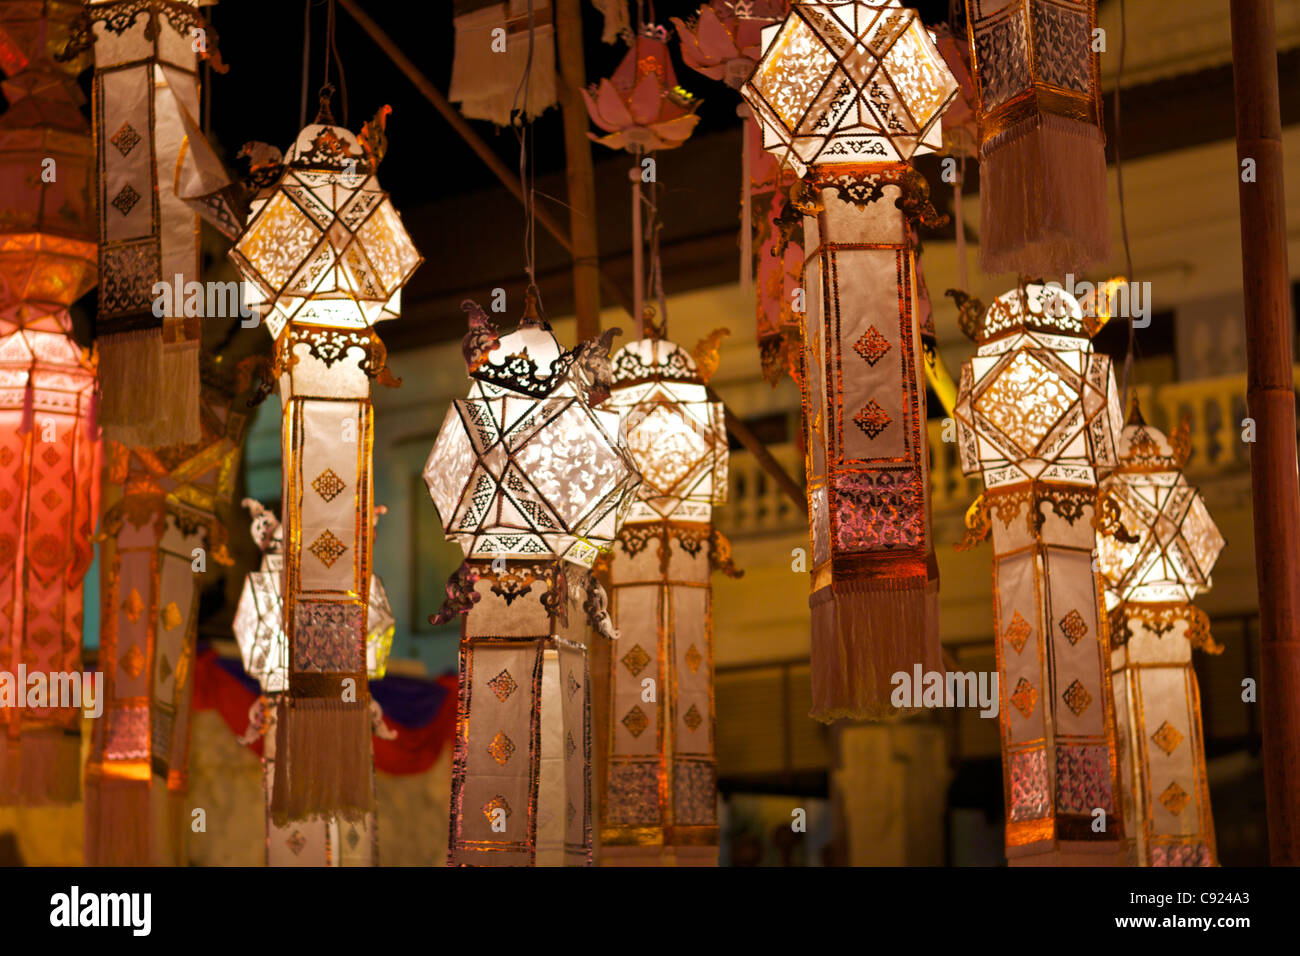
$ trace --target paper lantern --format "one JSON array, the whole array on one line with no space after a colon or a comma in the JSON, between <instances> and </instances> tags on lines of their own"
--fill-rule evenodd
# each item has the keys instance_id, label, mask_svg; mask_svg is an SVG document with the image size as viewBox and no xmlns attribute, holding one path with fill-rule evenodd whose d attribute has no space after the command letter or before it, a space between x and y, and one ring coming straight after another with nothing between
<instances>
[{"instance_id":1,"label":"paper lantern","mask_svg":"<svg viewBox=\"0 0 1300 956\"><path fill-rule=\"evenodd\" d=\"M607 406L622 411L632 457L644 480L609 560L610 611L618 638L610 657L610 708L601 797L601 862L605 865L716 865L718 844L710 571L720 568L735 576L726 539L712 526L712 509L726 498L728 451L722 403L709 400L704 373L682 348L662 338L646 338L622 348L613 358L614 384ZM652 700L644 694L647 679L654 682Z\"/></svg>"},{"instance_id":2,"label":"paper lantern","mask_svg":"<svg viewBox=\"0 0 1300 956\"><path fill-rule=\"evenodd\" d=\"M316 121L301 131L280 167L262 170L267 184L250 203L249 225L229 255L248 289L247 304L263 316L275 340L273 370L278 377L283 411L284 626L289 644L288 687L278 712L273 813L276 823L330 816L356 823L374 810L369 702L366 674L367 594L371 579L372 498L372 433L371 379L396 386L386 364L386 351L371 326L399 314L401 288L422 261L375 174L384 152L387 106L356 136L331 122L326 89Z\"/></svg>"},{"instance_id":3,"label":"paper lantern","mask_svg":"<svg viewBox=\"0 0 1300 956\"><path fill-rule=\"evenodd\" d=\"M967 20L979 108L981 217L980 222L980 261L984 272L1036 275L1077 274L1110 256L1105 149L1100 95L1095 0L966 0Z\"/></svg>"},{"instance_id":4,"label":"paper lantern","mask_svg":"<svg viewBox=\"0 0 1300 956\"><path fill-rule=\"evenodd\" d=\"M215 176L221 177L220 165L195 118L199 115L198 65L200 48L217 70L224 70L216 50L216 35L198 13L198 0L87 0L80 28L70 39L65 56L93 47L95 64L94 97L99 223L99 271L102 278L96 321L102 399L101 418L107 438L132 445L151 446L198 442L200 316L187 315L177 296L159 304L154 284L198 280L199 234L197 215L182 192L196 180L196 164L216 164Z\"/></svg>"},{"instance_id":5,"label":"paper lantern","mask_svg":"<svg viewBox=\"0 0 1300 956\"><path fill-rule=\"evenodd\" d=\"M7 672L7 692L0 695L0 721L6 738L0 750L0 804L72 803L79 799L81 706L59 706L52 694L71 675L81 702L82 581L94 554L90 539L97 519L99 445L94 417L95 369L73 339L68 307L95 283L95 236L89 213L91 137L77 106L83 100L75 83L52 59L79 13L79 4L0 1L0 66L8 108L0 117L0 191L6 206L0 213L0 671ZM22 672L46 677L51 696L34 707Z\"/></svg>"},{"instance_id":6,"label":"paper lantern","mask_svg":"<svg viewBox=\"0 0 1300 956\"><path fill-rule=\"evenodd\" d=\"M779 22L787 12L788 4L782 0L757 0L737 3L732 0L713 0L702 5L694 16L685 21L676 17L671 18L681 41L681 54L686 65L712 79L722 81L737 89L748 79L761 54L761 31L765 27Z\"/></svg>"},{"instance_id":7,"label":"paper lantern","mask_svg":"<svg viewBox=\"0 0 1300 956\"><path fill-rule=\"evenodd\" d=\"M906 164L913 155L940 146L940 115L957 88L916 13L897 3L844 2L796 3L782 25L764 30L764 57L742 92L764 130L764 147L804 177L796 204L804 214L806 313L803 317L802 390L811 542L813 716L826 722L839 717L878 718L891 714L891 677L920 663L926 670L938 668L937 577L929 519L925 398L909 216L936 222L925 181Z\"/></svg>"},{"instance_id":8,"label":"paper lantern","mask_svg":"<svg viewBox=\"0 0 1300 956\"><path fill-rule=\"evenodd\" d=\"M182 861L188 757L190 705L201 574L211 562L232 564L224 546L228 536L216 513L232 499L247 417L233 405L234 386L213 369L201 395L201 442L153 449L110 444L111 502L101 527L101 626L100 669L104 676L104 713L95 724L86 771L86 860L88 865L180 865Z\"/></svg>"},{"instance_id":9,"label":"paper lantern","mask_svg":"<svg viewBox=\"0 0 1300 956\"><path fill-rule=\"evenodd\" d=\"M590 692L584 637L587 622L609 634L604 592L587 570L601 549L609 548L640 483L617 412L593 408L610 394L609 342L616 329L569 352L562 351L548 325L538 318L531 292L519 329L501 338L483 310L466 302L472 328L463 345L473 382L469 399L453 401L423 473L448 538L460 544L467 560L448 583L448 600L433 621L442 624L463 613L448 864L452 865L585 865L591 862L590 773Z\"/></svg>"},{"instance_id":10,"label":"paper lantern","mask_svg":"<svg viewBox=\"0 0 1300 956\"><path fill-rule=\"evenodd\" d=\"M1102 582L1093 569L1098 476L1116 465L1115 447L1122 420L1110 360L1092 350L1090 339L1101 323L1085 316L1074 298L1054 287L1031 285L999 296L971 332L979 345L976 355L963 366L955 412L962 472L981 476L985 488L980 506L992 531L995 640L999 679L1007 855L1012 863L1117 863L1123 830L1117 799L1115 718L1111 691L1106 614L1100 603ZM1105 830L1094 830L1098 810L1105 813Z\"/></svg>"},{"instance_id":11,"label":"paper lantern","mask_svg":"<svg viewBox=\"0 0 1300 956\"><path fill-rule=\"evenodd\" d=\"M803 214L791 204L790 193L798 178L792 170L782 167L772 155L762 149L762 129L751 117L744 122L745 162L749 172L746 197L750 210L750 253L756 293L757 341L763 378L774 387L788 374L797 380L801 364L800 314L795 310L804 287Z\"/></svg>"},{"instance_id":12,"label":"paper lantern","mask_svg":"<svg viewBox=\"0 0 1300 956\"><path fill-rule=\"evenodd\" d=\"M377 829L374 811L353 822L332 817L287 821L278 825L272 813L274 783L276 725L280 701L289 685L289 644L283 625L282 577L283 573L283 530L275 516L251 498L242 502L253 514L251 534L263 552L261 568L247 575L233 622L233 628L246 672L258 680L264 693L251 712L249 741L263 738L263 781L266 798L267 866L343 865L366 866L377 864ZM367 611L367 674L370 679L382 678L391 648L395 623L384 588L378 578L372 574ZM372 719L378 733L383 724ZM371 699L372 716L378 705Z\"/></svg>"},{"instance_id":13,"label":"paper lantern","mask_svg":"<svg viewBox=\"0 0 1300 956\"><path fill-rule=\"evenodd\" d=\"M529 122L557 103L553 8L544 0L454 0L455 43L448 99L459 104L462 113L466 118L488 120L499 126L511 126L512 111L519 110Z\"/></svg>"},{"instance_id":14,"label":"paper lantern","mask_svg":"<svg viewBox=\"0 0 1300 956\"><path fill-rule=\"evenodd\" d=\"M628 52L611 78L604 79L583 94L592 121L608 134L602 137L588 134L593 140L611 148L649 151L679 147L691 134L700 118L694 114L700 102L678 84L667 46L667 33L661 27L650 27L647 33L635 37Z\"/></svg>"},{"instance_id":15,"label":"paper lantern","mask_svg":"<svg viewBox=\"0 0 1300 956\"><path fill-rule=\"evenodd\" d=\"M1208 617L1190 602L1211 585L1210 573L1225 543L1200 496L1183 474L1190 446L1185 425L1174 433L1172 441L1142 420L1136 402L1118 446L1119 467L1102 483L1102 504L1107 516L1097 535L1098 564L1106 584L1106 601L1111 610L1111 660L1125 829L1132 864L1147 866L1214 866L1217 862L1204 751L1199 689L1190 654L1194 646L1213 654L1223 651L1210 637Z\"/></svg>"}]
</instances>

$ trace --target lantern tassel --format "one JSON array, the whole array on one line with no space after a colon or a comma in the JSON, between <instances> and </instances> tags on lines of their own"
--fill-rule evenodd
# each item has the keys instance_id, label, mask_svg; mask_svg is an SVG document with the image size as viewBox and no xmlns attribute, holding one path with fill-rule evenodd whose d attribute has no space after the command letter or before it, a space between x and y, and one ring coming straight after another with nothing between
<instances>
[{"instance_id":1,"label":"lantern tassel","mask_svg":"<svg viewBox=\"0 0 1300 956\"><path fill-rule=\"evenodd\" d=\"M329 698L288 698L282 703L277 717L275 776L272 795L271 814L276 825L284 826L291 820L340 818L358 822L374 810L374 794L371 782L372 750L369 697L358 703Z\"/></svg>"},{"instance_id":2,"label":"lantern tassel","mask_svg":"<svg viewBox=\"0 0 1300 956\"><path fill-rule=\"evenodd\" d=\"M80 798L80 737L54 728L41 729L24 729L21 738L8 738L7 745L0 747L0 805L38 806L76 803Z\"/></svg>"},{"instance_id":3,"label":"lantern tassel","mask_svg":"<svg viewBox=\"0 0 1300 956\"><path fill-rule=\"evenodd\" d=\"M162 328L107 334L98 339L100 394L100 421L106 438L129 445L146 444L141 440L147 420L158 414L162 408L164 394L161 387Z\"/></svg>"},{"instance_id":4,"label":"lantern tassel","mask_svg":"<svg viewBox=\"0 0 1300 956\"><path fill-rule=\"evenodd\" d=\"M810 716L827 724L837 719L879 720L915 710L892 706L893 674L901 672L911 677L916 664L920 664L923 673L943 669L938 639L938 579L934 567L924 575L901 578L838 582L811 595L812 685L813 706Z\"/></svg>"},{"instance_id":5,"label":"lantern tassel","mask_svg":"<svg viewBox=\"0 0 1300 956\"><path fill-rule=\"evenodd\" d=\"M152 821L150 781L107 777L87 777L85 790L86 827L85 832L85 860L87 866L122 866L145 865L150 864L151 828Z\"/></svg>"},{"instance_id":6,"label":"lantern tassel","mask_svg":"<svg viewBox=\"0 0 1300 956\"><path fill-rule=\"evenodd\" d=\"M1093 125L1049 114L1032 116L989 138L981 148L981 211L980 261L983 271L990 274L1013 273L1037 276L1057 276L1086 269L1109 258L1110 245L1104 141L1101 132Z\"/></svg>"}]
</instances>

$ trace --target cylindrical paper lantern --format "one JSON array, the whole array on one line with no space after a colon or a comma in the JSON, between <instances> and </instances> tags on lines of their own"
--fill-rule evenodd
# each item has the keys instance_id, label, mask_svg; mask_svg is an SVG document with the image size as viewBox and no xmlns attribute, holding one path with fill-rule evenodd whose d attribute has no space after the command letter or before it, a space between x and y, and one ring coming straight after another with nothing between
<instances>
[{"instance_id":1,"label":"cylindrical paper lantern","mask_svg":"<svg viewBox=\"0 0 1300 956\"><path fill-rule=\"evenodd\" d=\"M1120 466L1102 483L1103 503L1110 521L1097 532L1098 563L1106 583L1106 602L1111 611L1111 658L1125 829L1132 864L1146 866L1214 866L1217 861L1204 751L1199 689L1190 658L1194 646L1213 654L1223 651L1210 637L1208 617L1191 603L1195 595L1211 587L1210 573L1225 544L1198 491L1188 484L1183 473L1190 447L1185 426L1173 433L1173 440L1143 421L1135 404L1118 446Z\"/></svg>"},{"instance_id":2,"label":"cylindrical paper lantern","mask_svg":"<svg viewBox=\"0 0 1300 956\"><path fill-rule=\"evenodd\" d=\"M958 88L916 13L891 2L795 2L784 24L764 30L766 52L742 92L763 128L765 148L805 177L803 196L806 312L803 319L803 395L811 540L813 716L826 722L837 718L881 718L893 712L890 697L892 674L940 667L937 627L937 572L929 521L928 452L913 250L907 217L931 217L925 182L907 163L912 156L941 146L940 116Z\"/></svg>"},{"instance_id":3,"label":"cylindrical paper lantern","mask_svg":"<svg viewBox=\"0 0 1300 956\"><path fill-rule=\"evenodd\" d=\"M546 323L537 317L532 292L518 330L501 338L483 310L468 302L471 330L463 346L473 383L469 398L453 401L423 474L448 538L460 544L467 560L448 583L448 600L434 620L441 623L464 613L448 860L451 865L585 865L591 863L589 687L582 611L604 633L610 633L604 593L588 570L600 551L609 549L640 483L617 412L594 408L610 394L609 341L616 330L565 353Z\"/></svg>"},{"instance_id":4,"label":"cylindrical paper lantern","mask_svg":"<svg viewBox=\"0 0 1300 956\"><path fill-rule=\"evenodd\" d=\"M78 107L83 99L72 76L83 64L58 65L53 59L79 14L79 3L0 1L0 66L8 108L0 118L0 191L5 207L0 220L0 668L8 680L0 696L0 804L75 803L80 793L80 706L58 706L82 701L82 581L93 556L91 537L97 519L99 446L94 411L95 368L72 339L68 307L95 283L95 232L90 213L91 135ZM46 690L34 699L25 676L44 678Z\"/></svg>"},{"instance_id":5,"label":"cylindrical paper lantern","mask_svg":"<svg viewBox=\"0 0 1300 956\"><path fill-rule=\"evenodd\" d=\"M624 347L613 357L614 384L608 406L622 411L632 457L643 478L638 497L618 535L609 564L610 611L618 638L610 658L610 707L601 794L601 861L603 865L716 864L718 835L714 716L711 570L730 550L712 522L712 508L726 500L728 455L723 406L708 399L705 378L692 357L672 341L648 337ZM727 560L723 570L736 573Z\"/></svg>"},{"instance_id":6,"label":"cylindrical paper lantern","mask_svg":"<svg viewBox=\"0 0 1300 956\"><path fill-rule=\"evenodd\" d=\"M232 498L247 416L233 408L230 389L205 384L200 411L203 440L193 445L149 449L110 445L109 477L116 500L106 511L100 533L102 602L100 668L104 676L104 712L96 723L86 770L86 860L88 865L181 865L184 798L187 788L190 699L197 627L200 574L210 562L232 563L225 549L226 530L215 514Z\"/></svg>"},{"instance_id":7,"label":"cylindrical paper lantern","mask_svg":"<svg viewBox=\"0 0 1300 956\"><path fill-rule=\"evenodd\" d=\"M366 663L367 597L371 579L372 488L372 432L371 379L397 385L386 367L386 352L372 325L399 315L401 288L422 261L374 172L382 156L387 106L358 136L332 124L324 99L317 122L302 129L277 176L251 203L250 223L229 255L246 284L250 306L263 316L275 341L274 361L283 409L284 627L289 643L288 686L278 712L273 813L277 823L332 816L354 823L373 811L372 752Z\"/></svg>"},{"instance_id":8,"label":"cylindrical paper lantern","mask_svg":"<svg viewBox=\"0 0 1300 956\"><path fill-rule=\"evenodd\" d=\"M1102 131L1095 0L965 0L979 108L981 217L980 224L980 260L984 272L1050 276L1081 271L1108 258L1110 241L1104 135Z\"/></svg>"},{"instance_id":9,"label":"cylindrical paper lantern","mask_svg":"<svg viewBox=\"0 0 1300 956\"><path fill-rule=\"evenodd\" d=\"M1119 864L1123 827L1117 798L1115 717L1111 692L1107 619L1101 604L1101 577L1094 571L1095 537L1093 527L1099 474L1115 467L1115 443L1122 422L1110 359L1092 351L1090 339L1101 323L1084 316L1074 297L1051 287L1032 285L1003 294L989 307L976 334L979 350L962 368L956 415L962 472L983 477L983 501L992 529L995 632L1006 815L1006 851L1011 864Z\"/></svg>"}]
</instances>

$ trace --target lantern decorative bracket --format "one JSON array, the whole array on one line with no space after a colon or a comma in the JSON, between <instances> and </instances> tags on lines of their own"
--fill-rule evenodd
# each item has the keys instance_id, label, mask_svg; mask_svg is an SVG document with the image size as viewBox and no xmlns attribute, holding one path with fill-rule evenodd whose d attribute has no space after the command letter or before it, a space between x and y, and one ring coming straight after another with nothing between
<instances>
[{"instance_id":1,"label":"lantern decorative bracket","mask_svg":"<svg viewBox=\"0 0 1300 956\"><path fill-rule=\"evenodd\" d=\"M743 577L745 571L736 567L733 559L731 542L716 526L710 533L708 557L711 569L719 571L729 577L736 579Z\"/></svg>"},{"instance_id":2,"label":"lantern decorative bracket","mask_svg":"<svg viewBox=\"0 0 1300 956\"><path fill-rule=\"evenodd\" d=\"M121 0L117 3L94 6L85 4L80 18L71 32L63 49L54 58L60 62L67 62L92 48L95 42L94 24L101 21L108 32L120 36L132 27L142 13L147 15L149 21L142 36L149 42L158 38L159 15L165 16L168 22L177 33L189 37L192 30L202 30L203 48L197 52L200 59L206 60L215 72L225 74L229 68L223 61L218 47L219 39L216 31L194 6L174 0Z\"/></svg>"},{"instance_id":3,"label":"lantern decorative bracket","mask_svg":"<svg viewBox=\"0 0 1300 956\"><path fill-rule=\"evenodd\" d=\"M445 625L460 615L467 614L480 599L475 590L475 585L479 577L479 571L466 559L449 577L445 587L446 597L438 611L428 617L428 621L435 626Z\"/></svg>"},{"instance_id":4,"label":"lantern decorative bracket","mask_svg":"<svg viewBox=\"0 0 1300 956\"><path fill-rule=\"evenodd\" d=\"M958 551L968 551L988 539L991 531L991 521L989 508L985 496L982 492L969 507L964 517L965 533L962 541L953 547Z\"/></svg>"}]
</instances>

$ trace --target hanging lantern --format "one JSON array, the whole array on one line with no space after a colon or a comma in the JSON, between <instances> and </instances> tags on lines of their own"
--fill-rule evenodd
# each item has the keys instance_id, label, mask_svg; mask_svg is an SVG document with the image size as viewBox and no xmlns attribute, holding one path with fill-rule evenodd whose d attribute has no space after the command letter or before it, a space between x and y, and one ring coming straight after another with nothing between
<instances>
[{"instance_id":1,"label":"hanging lantern","mask_svg":"<svg viewBox=\"0 0 1300 956\"><path fill-rule=\"evenodd\" d=\"M73 340L69 306L95 284L95 235L90 216L91 135L78 107L83 99L72 76L83 64L57 65L53 58L80 12L79 3L24 3L0 1L0 66L8 108L0 117L0 194L6 198L0 217L0 671L7 672L12 699L0 700L0 716L5 738L0 748L0 804L76 803L80 792L80 707L28 706L28 684L14 684L14 674L45 675L52 693L71 674L81 701L82 581L94 555L90 539L97 519L99 445L94 417L95 368Z\"/></svg>"},{"instance_id":2,"label":"hanging lantern","mask_svg":"<svg viewBox=\"0 0 1300 956\"><path fill-rule=\"evenodd\" d=\"M288 687L278 712L273 812L276 822L335 816L354 823L373 811L372 750L366 665L367 593L371 580L372 378L389 386L399 384L387 369L385 348L371 326L399 315L401 289L422 260L375 175L384 150L387 106L357 136L333 124L325 88L317 121L301 131L281 167L261 170L268 185L251 201L248 226L229 256L245 283L248 305L263 316L275 342L273 368L279 380L283 414L284 625L289 644ZM268 151L259 144L246 147L244 152Z\"/></svg>"},{"instance_id":3,"label":"hanging lantern","mask_svg":"<svg viewBox=\"0 0 1300 956\"><path fill-rule=\"evenodd\" d=\"M553 7L544 0L453 0L455 43L448 99L459 104L464 117L490 121L499 126L511 126L513 111L520 111L529 122L557 103Z\"/></svg>"},{"instance_id":4,"label":"hanging lantern","mask_svg":"<svg viewBox=\"0 0 1300 956\"><path fill-rule=\"evenodd\" d=\"M200 15L197 0L87 0L82 21L63 54L69 56L93 47L95 63L94 96L99 222L99 271L102 278L95 326L102 399L101 418L107 438L132 445L151 446L198 442L200 317L187 310L179 295L159 297L154 285L181 286L198 279L199 233L196 205L211 215L223 207L221 199L186 191L217 192L230 185L195 119L199 112L198 63L201 53L219 73L225 69L216 50L216 35Z\"/></svg>"},{"instance_id":5,"label":"hanging lantern","mask_svg":"<svg viewBox=\"0 0 1300 956\"><path fill-rule=\"evenodd\" d=\"M981 218L980 259L984 272L1050 275L1081 272L1109 257L1109 229L1104 135L1102 131L1095 0L966 0L968 28L979 105Z\"/></svg>"},{"instance_id":6,"label":"hanging lantern","mask_svg":"<svg viewBox=\"0 0 1300 956\"><path fill-rule=\"evenodd\" d=\"M729 560L730 546L712 523L712 507L726 501L728 450L722 403L709 400L705 380L717 363L716 344L702 367L678 345L652 336L623 347L613 358L614 384L607 406L622 412L630 453L644 481L620 531L609 563L610 611L618 637L610 661L610 720L601 791L601 862L606 865L716 865L718 840L714 716L711 570L739 576ZM648 702L644 692L648 678L658 690Z\"/></svg>"},{"instance_id":7,"label":"hanging lantern","mask_svg":"<svg viewBox=\"0 0 1300 956\"><path fill-rule=\"evenodd\" d=\"M202 440L194 445L151 449L110 444L109 494L115 499L106 510L100 532L102 602L100 668L103 673L104 713L96 722L86 769L86 861L88 865L180 865L183 844L184 798L187 788L189 717L201 574L211 561L229 566L226 531L216 514L232 497L247 418L233 409L233 388L214 379L201 392Z\"/></svg>"},{"instance_id":8,"label":"hanging lantern","mask_svg":"<svg viewBox=\"0 0 1300 956\"><path fill-rule=\"evenodd\" d=\"M678 84L667 46L667 33L662 27L649 27L646 33L634 37L631 47L614 74L583 94L592 121L608 134L602 137L589 134L593 140L611 148L649 151L679 147L690 135L699 121L696 111L700 102Z\"/></svg>"},{"instance_id":9,"label":"hanging lantern","mask_svg":"<svg viewBox=\"0 0 1300 956\"><path fill-rule=\"evenodd\" d=\"M260 569L247 575L232 625L246 672L259 681L263 694L251 711L249 743L261 736L264 792L266 797L267 866L368 866L377 864L377 830L374 810L356 822L327 817L276 823L271 812L274 784L276 720L283 693L289 688L289 644L283 625L282 577L283 573L283 530L273 514L251 498L242 502L253 514L251 534L264 553ZM385 591L377 576L372 575L367 610L366 658L368 679L375 680L384 675L396 624ZM371 699L374 732L383 733L383 726L375 713L378 705Z\"/></svg>"},{"instance_id":10,"label":"hanging lantern","mask_svg":"<svg viewBox=\"0 0 1300 956\"><path fill-rule=\"evenodd\" d=\"M448 538L461 545L467 560L448 583L448 600L432 621L440 625L463 613L459 694L448 861L450 865L588 865L591 859L590 780L590 695L584 639L587 622L609 636L604 592L587 570L601 551L609 549L640 484L617 411L594 408L610 394L609 343L616 329L565 353L537 312L531 291L519 329L501 338L483 310L467 301L471 330L463 346L473 384L468 398L454 401L429 457L424 477Z\"/></svg>"},{"instance_id":11,"label":"hanging lantern","mask_svg":"<svg viewBox=\"0 0 1300 956\"><path fill-rule=\"evenodd\" d=\"M956 410L962 472L982 477L985 490L971 517L983 517L982 534L992 528L994 601L1008 857L1012 863L1116 863L1123 829L1116 800L1116 737L1108 655L1107 618L1100 604L1101 581L1094 569L1094 530L1098 475L1115 467L1115 446L1121 420L1110 359L1093 351L1090 340L1102 323L1084 315L1075 299L1057 288L1032 285L1003 294L988 309L978 327L965 329L979 344L977 354L963 366ZM1098 810L1105 813L1105 829L1097 831Z\"/></svg>"},{"instance_id":12,"label":"hanging lantern","mask_svg":"<svg viewBox=\"0 0 1300 956\"><path fill-rule=\"evenodd\" d=\"M788 3L783 0L739 0L712 0L700 7L696 14L685 21L676 17L671 18L681 42L681 54L686 65L712 79L721 81L738 90L752 72L761 55L761 32L765 27L780 22L788 10Z\"/></svg>"},{"instance_id":13,"label":"hanging lantern","mask_svg":"<svg viewBox=\"0 0 1300 956\"><path fill-rule=\"evenodd\" d=\"M1213 823L1208 791L1198 682L1190 661L1195 646L1213 655L1224 650L1211 639L1207 615L1192 604L1193 597L1211 587L1210 573L1225 543L1200 496L1183 474L1190 447L1185 424L1169 438L1143 421L1136 402L1118 446L1119 467L1102 483L1102 519L1097 537L1098 565L1105 581L1111 628L1111 661L1124 824L1132 864L1146 866L1217 866Z\"/></svg>"},{"instance_id":14,"label":"hanging lantern","mask_svg":"<svg viewBox=\"0 0 1300 956\"><path fill-rule=\"evenodd\" d=\"M806 313L803 317L803 397L812 552L812 661L814 718L878 718L890 714L891 676L917 665L938 670L937 579L929 517L928 453L913 251L907 217L937 222L924 180L907 163L912 156L941 146L940 116L957 87L916 13L896 3L839 2L795 3L783 24L764 31L765 55L742 92L763 128L765 148L804 177L797 201L804 215Z\"/></svg>"}]
</instances>

